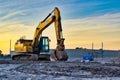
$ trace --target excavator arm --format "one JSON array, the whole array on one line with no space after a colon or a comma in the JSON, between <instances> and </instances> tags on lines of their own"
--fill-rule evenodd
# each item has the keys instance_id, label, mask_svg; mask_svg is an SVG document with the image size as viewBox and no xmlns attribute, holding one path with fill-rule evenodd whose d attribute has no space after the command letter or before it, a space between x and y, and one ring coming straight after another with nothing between
<instances>
[{"instance_id":1,"label":"excavator arm","mask_svg":"<svg viewBox=\"0 0 120 80\"><path fill-rule=\"evenodd\" d=\"M57 49L60 50L64 50L64 40L62 32L61 18L59 9L56 7L44 20L40 23L36 29L32 43L33 49L34 51L33 52L39 51L38 50L38 46L39 40L41 36L43 31L50 25L54 22L55 23L54 26L55 24L55 29L57 41ZM54 12L54 15L51 14Z\"/></svg>"},{"instance_id":2,"label":"excavator arm","mask_svg":"<svg viewBox=\"0 0 120 80\"><path fill-rule=\"evenodd\" d=\"M40 23L36 29L32 43L32 46L34 51L32 52L38 52L39 51L38 48L39 40L42 35L42 33L49 25L53 23L54 19L54 16L52 16L52 17L43 22Z\"/></svg>"}]
</instances>

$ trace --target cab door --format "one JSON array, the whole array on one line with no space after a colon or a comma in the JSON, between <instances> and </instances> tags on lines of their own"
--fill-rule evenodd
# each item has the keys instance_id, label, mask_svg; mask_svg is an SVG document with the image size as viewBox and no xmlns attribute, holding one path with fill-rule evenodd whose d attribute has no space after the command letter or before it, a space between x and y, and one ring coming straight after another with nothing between
<instances>
[{"instance_id":1,"label":"cab door","mask_svg":"<svg viewBox=\"0 0 120 80\"><path fill-rule=\"evenodd\" d=\"M47 37L41 37L39 43L39 48L41 52L49 52L49 38Z\"/></svg>"}]
</instances>

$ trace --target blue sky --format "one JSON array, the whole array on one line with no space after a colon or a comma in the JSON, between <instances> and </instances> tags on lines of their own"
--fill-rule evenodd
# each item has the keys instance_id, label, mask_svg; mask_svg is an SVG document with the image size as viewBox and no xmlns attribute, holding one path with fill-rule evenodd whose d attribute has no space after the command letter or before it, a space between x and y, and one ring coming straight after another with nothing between
<instances>
[{"instance_id":1,"label":"blue sky","mask_svg":"<svg viewBox=\"0 0 120 80\"><path fill-rule=\"evenodd\" d=\"M34 31L37 26L41 20L42 21L54 8L54 7L58 7L60 9L62 20L63 31L66 41L65 39L66 48L74 48L78 46L83 47L91 48L91 43L94 42L96 47L96 48L100 48L101 41L105 43L105 49L119 49L120 44L120 40L119 36L120 32L120 0L0 0L0 44L3 45L7 45L8 44L10 39L13 39L13 47L16 40L21 36L26 36L31 39L33 38ZM46 35L53 30L54 30L52 26L54 26L52 23L51 28L48 28L44 33L44 35ZM50 36L53 40L54 43L55 40L55 38L51 36L53 35L47 35ZM53 49L56 44L52 43L51 44ZM7 47L9 46L4 46L4 50L6 47L9 48ZM3 44L4 41L7 44ZM3 47L1 46L0 48L3 49Z\"/></svg>"},{"instance_id":2,"label":"blue sky","mask_svg":"<svg viewBox=\"0 0 120 80\"><path fill-rule=\"evenodd\" d=\"M0 0L0 12L1 10L0 17L1 15L2 19L0 19L0 21L5 21L5 20L9 21L10 20L12 21L17 20L21 20L21 21L29 23L31 21L23 20L25 18L31 20L32 24L34 21L30 19L32 15L32 18L36 19L42 20L44 16L46 16L49 11L51 11L55 6L59 7L62 11L62 18L64 19L81 18L87 17L90 16L95 16L102 15L107 13L111 13L109 14L120 12L120 1L118 0L68 0L70 1L66 0L23 0L25 1L17 0ZM37 18L36 17L36 16L40 16ZM44 14L45 13L47 14Z\"/></svg>"}]
</instances>

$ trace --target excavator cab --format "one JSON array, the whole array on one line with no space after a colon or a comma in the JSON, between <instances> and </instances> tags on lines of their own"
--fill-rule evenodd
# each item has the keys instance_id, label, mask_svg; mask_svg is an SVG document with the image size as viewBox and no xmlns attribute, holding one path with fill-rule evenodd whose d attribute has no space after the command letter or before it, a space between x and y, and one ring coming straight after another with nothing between
<instances>
[{"instance_id":1,"label":"excavator cab","mask_svg":"<svg viewBox=\"0 0 120 80\"><path fill-rule=\"evenodd\" d=\"M41 37L39 43L39 50L42 52L49 52L49 38L44 36L45 37Z\"/></svg>"}]
</instances>

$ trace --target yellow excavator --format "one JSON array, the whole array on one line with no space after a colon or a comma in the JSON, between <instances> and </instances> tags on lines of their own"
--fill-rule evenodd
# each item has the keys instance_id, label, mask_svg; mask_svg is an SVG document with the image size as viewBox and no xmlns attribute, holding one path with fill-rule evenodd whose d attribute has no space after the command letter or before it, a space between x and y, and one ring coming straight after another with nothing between
<instances>
[{"instance_id":1,"label":"yellow excavator","mask_svg":"<svg viewBox=\"0 0 120 80\"><path fill-rule=\"evenodd\" d=\"M65 40L63 37L62 31L61 18L59 9L56 6L55 9L50 13L49 14L44 20L40 22L40 23L37 27L35 31L35 33L33 39L34 40L29 40L22 38L20 38L20 39L16 41L14 48L14 53L12 55L12 59L15 60L44 60L59 61L66 61L68 58L67 53L65 51L64 39ZM42 36L42 32L49 26L53 23L54 21L56 35L57 45L56 49L50 52L52 53L48 54L49 50L50 51L49 47L49 43L50 39L48 37L44 36Z\"/></svg>"}]
</instances>

